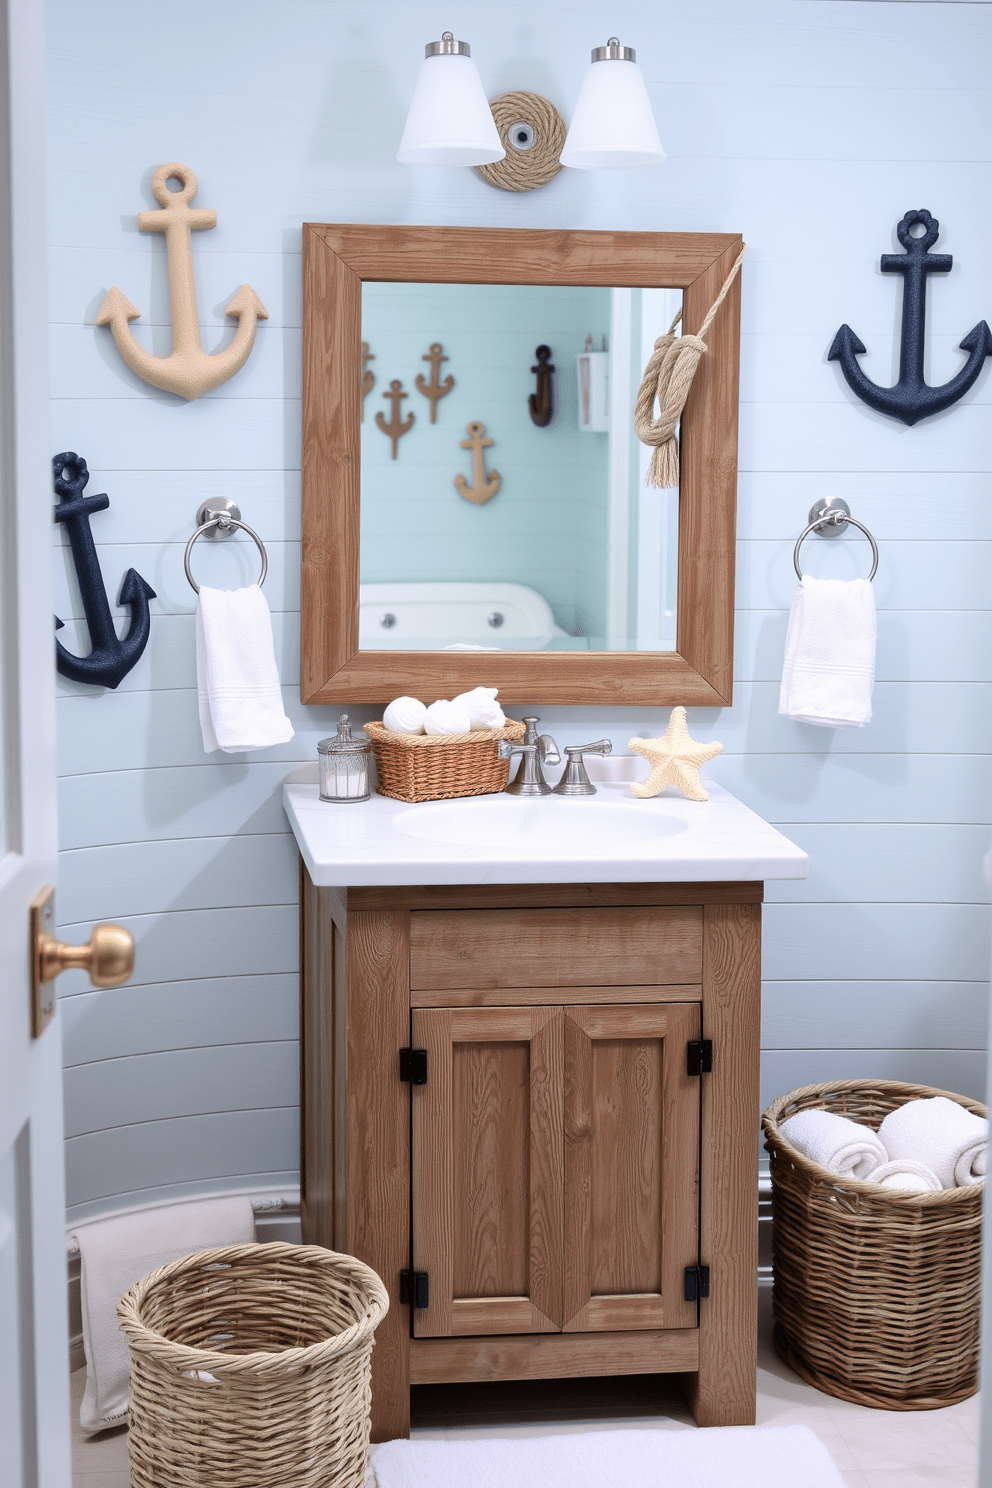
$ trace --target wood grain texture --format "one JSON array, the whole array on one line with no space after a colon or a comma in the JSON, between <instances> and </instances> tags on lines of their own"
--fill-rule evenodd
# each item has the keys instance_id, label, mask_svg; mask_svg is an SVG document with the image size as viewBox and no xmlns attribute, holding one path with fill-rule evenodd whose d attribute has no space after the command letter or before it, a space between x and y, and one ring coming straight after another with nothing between
<instances>
[{"instance_id":1,"label":"wood grain texture","mask_svg":"<svg viewBox=\"0 0 992 1488\"><path fill-rule=\"evenodd\" d=\"M553 884L384 886L350 888L346 891L349 908L370 910L403 907L409 909L474 909L675 905L690 905L762 902L764 885L760 880L740 882L687 883L641 883L619 884L597 883Z\"/></svg>"},{"instance_id":2,"label":"wood grain texture","mask_svg":"<svg viewBox=\"0 0 992 1488\"><path fill-rule=\"evenodd\" d=\"M704 912L704 982L703 1035L714 1043L713 1072L702 1078L700 1181L701 1262L710 1266L710 1297L700 1303L700 1353L698 1374L689 1381L689 1402L698 1425L746 1425L754 1423L757 1313L757 1191L754 1179L756 1136L758 1131L761 938L760 909L752 905L707 907Z\"/></svg>"},{"instance_id":3,"label":"wood grain texture","mask_svg":"<svg viewBox=\"0 0 992 1488\"><path fill-rule=\"evenodd\" d=\"M653 1004L662 1001L701 1002L702 985L661 984L652 986L618 986L586 985L578 987L558 987L553 990L556 1004L564 1005L589 1003L616 1004L638 1003ZM535 1006L547 1003L549 994L548 986L535 987L492 988L418 989L411 992L412 1007L460 1007Z\"/></svg>"},{"instance_id":4,"label":"wood grain texture","mask_svg":"<svg viewBox=\"0 0 992 1488\"><path fill-rule=\"evenodd\" d=\"M544 1007L528 1009L415 1010L412 1017L412 1037L428 1054L428 1082L413 1091L413 1252L415 1268L430 1275L430 1306L413 1312L416 1337L558 1330L561 1318L562 1178L562 1077L560 1011Z\"/></svg>"},{"instance_id":5,"label":"wood grain texture","mask_svg":"<svg viewBox=\"0 0 992 1488\"><path fill-rule=\"evenodd\" d=\"M585 1334L539 1334L528 1337L492 1337L465 1339L413 1339L410 1348L410 1376L412 1384L666 1373L695 1371L699 1363L698 1331L692 1328Z\"/></svg>"},{"instance_id":6,"label":"wood grain texture","mask_svg":"<svg viewBox=\"0 0 992 1488\"><path fill-rule=\"evenodd\" d=\"M403 693L452 696L474 685L478 662L458 652L358 652L357 588L359 576L361 281L483 283L682 287L688 330L700 324L742 244L739 235L636 233L309 224L304 227L302 518L303 529L301 698L305 703L386 702ZM738 280L717 315L682 421L677 652L671 653L494 653L487 658L488 675L504 703L665 704L722 705L731 702L740 294Z\"/></svg>"},{"instance_id":7,"label":"wood grain texture","mask_svg":"<svg viewBox=\"0 0 992 1488\"><path fill-rule=\"evenodd\" d=\"M702 910L697 907L554 909L414 912L410 917L410 988L440 987L578 986L589 984L633 984L698 981L701 971Z\"/></svg>"},{"instance_id":8,"label":"wood grain texture","mask_svg":"<svg viewBox=\"0 0 992 1488\"><path fill-rule=\"evenodd\" d=\"M566 1332L695 1326L697 1310L684 1301L683 1267L695 1263L698 1250L698 1194L696 1184L699 1124L699 1082L686 1075L685 1044L699 1029L699 1005L677 1004L668 1006L572 1007L564 1015L565 1069L565 1265L563 1323Z\"/></svg>"},{"instance_id":9,"label":"wood grain texture","mask_svg":"<svg viewBox=\"0 0 992 1488\"><path fill-rule=\"evenodd\" d=\"M300 993L301 1217L304 1242L335 1248L334 1193L335 1162L334 953L335 926L332 917L323 910L319 890L313 884L300 860L300 938L301 946Z\"/></svg>"}]
</instances>

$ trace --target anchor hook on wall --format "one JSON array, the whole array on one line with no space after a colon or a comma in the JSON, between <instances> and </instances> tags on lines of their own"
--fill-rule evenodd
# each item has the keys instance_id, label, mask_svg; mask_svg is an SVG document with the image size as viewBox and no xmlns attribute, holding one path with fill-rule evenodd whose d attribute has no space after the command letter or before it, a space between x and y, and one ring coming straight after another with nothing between
<instances>
[{"instance_id":1,"label":"anchor hook on wall","mask_svg":"<svg viewBox=\"0 0 992 1488\"><path fill-rule=\"evenodd\" d=\"M78 658L56 639L57 671L73 681L115 689L140 658L148 639L150 626L149 600L156 598L155 592L133 568L126 570L119 594L119 605L130 607L131 617L127 632L122 639L117 635L90 526L90 516L110 507L108 495L83 496L89 477L86 460L72 451L56 455L52 462L56 494L61 498L54 511L55 520L67 529L91 643L90 654ZM55 630L63 628L63 621L55 616Z\"/></svg>"},{"instance_id":2,"label":"anchor hook on wall","mask_svg":"<svg viewBox=\"0 0 992 1488\"><path fill-rule=\"evenodd\" d=\"M925 209L907 212L896 227L904 253L881 255L881 272L903 275L903 291L899 378L891 388L880 387L866 376L856 360L867 348L848 324L841 325L828 352L828 360L837 360L851 389L869 406L908 425L946 409L961 398L975 382L987 356L992 355L992 331L983 319L958 343L969 355L967 363L952 379L938 388L926 384L924 373L926 300L926 279L930 274L950 272L953 255L930 253L939 233L939 222ZM924 232L917 236L912 233L913 226L923 226Z\"/></svg>"},{"instance_id":3,"label":"anchor hook on wall","mask_svg":"<svg viewBox=\"0 0 992 1488\"><path fill-rule=\"evenodd\" d=\"M539 345L535 352L538 364L531 367L531 372L536 374L536 391L528 396L528 404L531 420L537 427L547 427L551 422L554 414L553 397L553 375L556 369L551 362L552 350L548 345Z\"/></svg>"}]
</instances>

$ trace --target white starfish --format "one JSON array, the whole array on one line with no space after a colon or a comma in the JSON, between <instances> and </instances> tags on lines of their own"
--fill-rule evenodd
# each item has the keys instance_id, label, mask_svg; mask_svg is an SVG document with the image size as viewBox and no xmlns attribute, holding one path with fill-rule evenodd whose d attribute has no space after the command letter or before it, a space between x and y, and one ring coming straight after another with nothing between
<instances>
[{"instance_id":1,"label":"white starfish","mask_svg":"<svg viewBox=\"0 0 992 1488\"><path fill-rule=\"evenodd\" d=\"M709 793L700 785L699 767L723 751L720 743L705 744L692 740L688 732L686 709L680 706L674 708L665 735L655 739L631 738L628 747L647 759L652 767L647 782L631 784L632 793L641 798L654 797L668 785L673 785L691 800L706 801Z\"/></svg>"}]
</instances>

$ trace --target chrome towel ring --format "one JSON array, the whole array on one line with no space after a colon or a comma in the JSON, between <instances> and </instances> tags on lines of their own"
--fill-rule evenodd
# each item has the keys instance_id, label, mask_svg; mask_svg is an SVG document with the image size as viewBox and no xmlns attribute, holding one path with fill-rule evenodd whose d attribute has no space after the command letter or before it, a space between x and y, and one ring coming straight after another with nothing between
<instances>
[{"instance_id":1,"label":"chrome towel ring","mask_svg":"<svg viewBox=\"0 0 992 1488\"><path fill-rule=\"evenodd\" d=\"M199 593L199 586L194 580L190 565L191 550L196 540L202 536L210 538L223 538L232 537L238 529L245 531L254 541L261 559L261 570L257 583L260 588L266 579L268 563L266 549L261 539L253 529L242 521L239 507L231 500L218 498L203 502L196 514L197 528L186 545L184 556L184 568L187 579L194 592Z\"/></svg>"},{"instance_id":2,"label":"chrome towel ring","mask_svg":"<svg viewBox=\"0 0 992 1488\"><path fill-rule=\"evenodd\" d=\"M793 556L794 566L798 579L802 581L803 575L799 562L800 546L811 533L827 528L821 535L835 538L850 524L858 528L869 541L872 552L873 560L868 579L873 580L878 568L879 554L875 539L865 525L851 515L849 505L841 498L827 498L815 504L808 513L808 524L796 542Z\"/></svg>"}]
</instances>

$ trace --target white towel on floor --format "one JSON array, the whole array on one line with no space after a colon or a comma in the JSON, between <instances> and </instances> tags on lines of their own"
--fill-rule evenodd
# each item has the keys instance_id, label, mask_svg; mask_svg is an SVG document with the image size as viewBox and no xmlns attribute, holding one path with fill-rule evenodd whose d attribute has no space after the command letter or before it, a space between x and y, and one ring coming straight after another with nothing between
<instances>
[{"instance_id":1,"label":"white towel on floor","mask_svg":"<svg viewBox=\"0 0 992 1488\"><path fill-rule=\"evenodd\" d=\"M884 1163L873 1171L868 1181L888 1189L916 1192L940 1191L943 1186L935 1173L925 1164L908 1159L897 1159Z\"/></svg>"},{"instance_id":2,"label":"white towel on floor","mask_svg":"<svg viewBox=\"0 0 992 1488\"><path fill-rule=\"evenodd\" d=\"M872 720L871 700L875 668L876 616L872 585L866 578L849 581L816 579L806 575L795 589L789 620L778 712L786 717L824 727L843 728L862 726Z\"/></svg>"},{"instance_id":3,"label":"white towel on floor","mask_svg":"<svg viewBox=\"0 0 992 1488\"><path fill-rule=\"evenodd\" d=\"M625 1430L563 1433L541 1437L393 1441L373 1449L372 1463L379 1488L674 1488L844 1488L844 1480L823 1444L807 1426L794 1425L782 1428L760 1427Z\"/></svg>"},{"instance_id":4,"label":"white towel on floor","mask_svg":"<svg viewBox=\"0 0 992 1488\"><path fill-rule=\"evenodd\" d=\"M815 1108L798 1112L781 1123L780 1130L783 1136L806 1157L838 1175L868 1181L875 1169L888 1160L886 1149L873 1130L835 1113Z\"/></svg>"},{"instance_id":5,"label":"white towel on floor","mask_svg":"<svg viewBox=\"0 0 992 1488\"><path fill-rule=\"evenodd\" d=\"M79 1245L81 1261L81 1308L87 1372L85 1391L80 1410L80 1425L89 1434L128 1423L129 1363L127 1345L116 1315L116 1304L135 1282L166 1263L202 1249L254 1241L254 1218L251 1203L247 1196L232 1196L171 1205L78 1225L72 1233Z\"/></svg>"},{"instance_id":6,"label":"white towel on floor","mask_svg":"<svg viewBox=\"0 0 992 1488\"><path fill-rule=\"evenodd\" d=\"M891 1159L908 1157L931 1168L944 1188L972 1185L983 1181L986 1173L988 1122L946 1097L938 1096L908 1102L887 1115L881 1124L879 1135Z\"/></svg>"},{"instance_id":7,"label":"white towel on floor","mask_svg":"<svg viewBox=\"0 0 992 1488\"><path fill-rule=\"evenodd\" d=\"M235 590L219 590L200 586L196 614L196 649L199 716L205 753L222 750L230 753L260 749L292 739L295 731L285 713L275 659L271 617L267 601L258 584Z\"/></svg>"}]
</instances>

